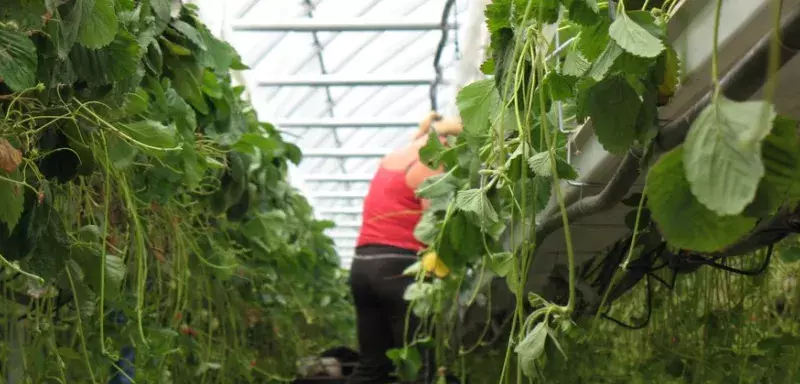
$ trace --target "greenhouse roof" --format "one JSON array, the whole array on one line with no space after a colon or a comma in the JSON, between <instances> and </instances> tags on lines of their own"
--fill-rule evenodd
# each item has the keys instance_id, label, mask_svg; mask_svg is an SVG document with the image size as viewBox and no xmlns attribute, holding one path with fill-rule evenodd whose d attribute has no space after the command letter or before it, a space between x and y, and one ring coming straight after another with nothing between
<instances>
[{"instance_id":1,"label":"greenhouse roof","mask_svg":"<svg viewBox=\"0 0 800 384\"><path fill-rule=\"evenodd\" d=\"M337 226L330 233L337 245L343 266L348 267L361 221L362 201L381 155L407 141L421 118L432 108L446 115L453 115L458 87L479 76L486 38L484 34L483 10L486 0L212 0L197 0L204 20L211 29L233 45L250 68L239 80L247 84L251 99L261 119L273 123L304 151L304 160L292 173L292 183L308 196L319 218L334 220Z\"/></svg>"}]
</instances>

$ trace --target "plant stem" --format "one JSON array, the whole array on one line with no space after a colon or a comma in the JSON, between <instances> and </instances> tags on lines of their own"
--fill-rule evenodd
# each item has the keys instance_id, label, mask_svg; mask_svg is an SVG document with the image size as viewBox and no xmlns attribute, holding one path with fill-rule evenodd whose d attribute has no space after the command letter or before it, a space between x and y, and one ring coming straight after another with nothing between
<instances>
[{"instance_id":1,"label":"plant stem","mask_svg":"<svg viewBox=\"0 0 800 384\"><path fill-rule=\"evenodd\" d=\"M714 89L713 101L717 100L721 92L719 68L718 58L719 34L721 14L721 9L723 0L716 0L713 37L712 54L712 82Z\"/></svg>"}]
</instances>

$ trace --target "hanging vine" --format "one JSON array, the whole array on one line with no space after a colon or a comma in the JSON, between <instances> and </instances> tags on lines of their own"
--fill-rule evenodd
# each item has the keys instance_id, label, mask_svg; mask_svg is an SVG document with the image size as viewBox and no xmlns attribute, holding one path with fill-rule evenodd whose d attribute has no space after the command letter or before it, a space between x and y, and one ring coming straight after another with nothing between
<instances>
[{"instance_id":1,"label":"hanging vine","mask_svg":"<svg viewBox=\"0 0 800 384\"><path fill-rule=\"evenodd\" d=\"M656 274L658 257L675 261L688 252L694 258L710 256L701 265L723 265L725 257L745 254L776 242L797 229L779 227L800 197L800 162L795 120L776 113L772 100L780 57L780 12L775 8L775 31L770 38L769 72L764 101L733 101L723 95L737 73L723 79L716 62L721 0L716 3L712 74L713 92L685 119L662 126L657 109L667 104L679 88L681 62L667 35L667 26L681 1L494 0L486 8L486 22L491 36L490 57L480 68L491 78L474 82L460 90L457 100L465 131L445 147L433 135L419 156L432 167L443 165L448 172L425 181L417 194L433 202L414 232L442 266L425 265L408 270L420 278L405 294L416 314L435 319L417 330L420 339L397 353L401 358L435 334L437 358L452 352L457 359L438 359L440 365L454 367L472 347L453 348L462 341L450 334L466 309L501 277L514 297L507 344L499 377L500 383L541 376L545 350L551 346L566 356L558 337L573 332L580 315L589 313L608 318L610 304L645 278L646 292L652 292L651 280L666 281ZM606 152L623 157L615 174L601 192L567 204L561 180L577 180L579 175L569 162L568 136L590 129ZM577 264L569 224L617 206L623 200L634 208L626 221L632 233L616 245L616 257L595 258L588 264ZM547 296L531 291L528 279L538 246L558 229L563 229L567 260L564 289ZM641 172L648 175L643 193L631 196L629 191ZM478 338L484 340L496 309L485 302L487 324ZM549 201L558 207L556 214L542 216ZM781 234L764 243L765 233ZM437 273L445 267L448 275Z\"/></svg>"}]
</instances>

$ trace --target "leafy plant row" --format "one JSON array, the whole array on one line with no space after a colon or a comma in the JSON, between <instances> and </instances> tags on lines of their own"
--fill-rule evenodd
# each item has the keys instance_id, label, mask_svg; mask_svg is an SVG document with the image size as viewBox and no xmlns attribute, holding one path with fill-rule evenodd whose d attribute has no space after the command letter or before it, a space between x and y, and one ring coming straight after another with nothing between
<instances>
[{"instance_id":1,"label":"leafy plant row","mask_svg":"<svg viewBox=\"0 0 800 384\"><path fill-rule=\"evenodd\" d=\"M711 92L699 115L681 131L680 124L663 127L657 109L667 104L679 87L680 58L667 37L667 24L679 7L680 1L499 0L486 7L486 21L491 38L490 57L481 68L488 77L462 88L457 99L465 132L444 147L434 136L419 154L431 166L445 165L446 173L427 180L417 194L432 201L415 233L453 273L424 281L424 269L406 296L417 313L434 319L417 331L420 340L396 353L400 367L419 366L408 350L427 344L428 336L437 335L436 354L443 367L479 346L461 346L457 329L463 321L463 308L472 306L494 279L503 278L512 296L509 343L500 379L537 375L537 363L547 344L560 348L557 335L573 327L578 312L607 311L608 296L618 281L617 273L632 273L632 262L644 254L639 237L652 232L673 251L691 254L707 263L754 250L736 247L750 237L757 225L793 208L800 197L800 151L795 119L777 114L771 99L778 62L774 54L770 58L770 74L764 101L736 101L726 98L721 84L716 49L721 1L717 1ZM586 293L578 294L579 268L575 258L569 223L613 208L627 196L635 208L626 223L631 230L629 251L614 266L612 283L594 294L603 300L590 304ZM579 176L568 160L567 137L590 129L607 152L624 157L617 173L601 193L567 204L560 180L576 180ZM549 234L563 227L568 259L564 290L550 286L551 295L531 290L529 278L538 247ZM643 193L629 197L629 190L641 172L648 175ZM558 208L554 214L542 215L550 201ZM778 28L777 18L772 50L778 53ZM488 303L489 314L498 307Z\"/></svg>"},{"instance_id":2,"label":"leafy plant row","mask_svg":"<svg viewBox=\"0 0 800 384\"><path fill-rule=\"evenodd\" d=\"M351 310L332 240L322 233L333 223L315 220L309 202L287 183L288 164L301 162L301 152L269 124L260 122L244 96L244 87L232 84L230 71L246 69L235 49L214 36L199 19L196 7L165 0L10 0L0 7L0 246L3 297L0 372L14 382L172 383L261 382L292 379L297 356L339 341L347 344L351 328Z\"/></svg>"}]
</instances>

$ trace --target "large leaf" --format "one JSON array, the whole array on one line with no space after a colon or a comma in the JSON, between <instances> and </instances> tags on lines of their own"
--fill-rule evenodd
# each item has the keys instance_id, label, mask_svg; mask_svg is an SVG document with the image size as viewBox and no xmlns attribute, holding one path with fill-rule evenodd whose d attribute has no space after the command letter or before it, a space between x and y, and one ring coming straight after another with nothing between
<instances>
[{"instance_id":1,"label":"large leaf","mask_svg":"<svg viewBox=\"0 0 800 384\"><path fill-rule=\"evenodd\" d=\"M74 70L79 77L91 84L102 85L125 80L133 76L137 71L141 64L140 60L143 55L143 51L134 37L128 32L120 31L112 42L104 48L96 50L90 49L77 45L71 51L69 56Z\"/></svg>"},{"instance_id":2,"label":"large leaf","mask_svg":"<svg viewBox=\"0 0 800 384\"><path fill-rule=\"evenodd\" d=\"M609 36L621 47L628 52L636 56L652 58L657 57L665 48L663 43L655 36L650 32L658 28L655 24L638 24L648 21L643 17L631 18L628 14L622 13L611 25L608 31Z\"/></svg>"},{"instance_id":3,"label":"large leaf","mask_svg":"<svg viewBox=\"0 0 800 384\"><path fill-rule=\"evenodd\" d=\"M203 37L197 29L185 22L180 20L176 20L172 22L171 26L176 30L182 34L190 41L199 48L203 50L207 50L205 41Z\"/></svg>"},{"instance_id":4,"label":"large leaf","mask_svg":"<svg viewBox=\"0 0 800 384\"><path fill-rule=\"evenodd\" d=\"M603 80L608 72L614 64L617 59L624 51L612 40L610 40L606 48L598 58L592 65L589 71L588 75L598 82Z\"/></svg>"},{"instance_id":5,"label":"large leaf","mask_svg":"<svg viewBox=\"0 0 800 384\"><path fill-rule=\"evenodd\" d=\"M575 43L579 51L588 61L595 61L605 49L610 41L609 30L611 23L610 19L606 17L602 17L593 25L581 28L580 36Z\"/></svg>"},{"instance_id":6,"label":"large leaf","mask_svg":"<svg viewBox=\"0 0 800 384\"><path fill-rule=\"evenodd\" d=\"M456 179L449 173L444 173L435 175L425 179L417 189L416 193L418 197L427 199L447 196L456 191L458 187Z\"/></svg>"},{"instance_id":7,"label":"large leaf","mask_svg":"<svg viewBox=\"0 0 800 384\"><path fill-rule=\"evenodd\" d=\"M546 151L537 153L528 159L529 168L538 176L549 177L553 176L552 171L552 165L550 153ZM556 170L558 178L562 179L573 180L577 178L577 173L574 168L558 157L555 157L556 163Z\"/></svg>"},{"instance_id":8,"label":"large leaf","mask_svg":"<svg viewBox=\"0 0 800 384\"><path fill-rule=\"evenodd\" d=\"M617 75L606 79L589 89L586 101L586 111L592 120L595 132L599 141L607 151L617 154L622 154L633 144L637 137L637 120L642 103L638 95L625 78Z\"/></svg>"},{"instance_id":9,"label":"large leaf","mask_svg":"<svg viewBox=\"0 0 800 384\"><path fill-rule=\"evenodd\" d=\"M766 173L759 184L755 199L745 210L746 214L756 217L765 217L774 213L779 207L788 202L793 202L800 198L800 144L796 133L797 121L779 115L774 122L772 131L763 142L762 153Z\"/></svg>"},{"instance_id":10,"label":"large leaf","mask_svg":"<svg viewBox=\"0 0 800 384\"><path fill-rule=\"evenodd\" d=\"M429 245L433 244L439 233L439 226L437 226L437 220L433 211L425 211L420 220L415 227L414 231L414 235L416 239L424 244Z\"/></svg>"},{"instance_id":11,"label":"large leaf","mask_svg":"<svg viewBox=\"0 0 800 384\"><path fill-rule=\"evenodd\" d=\"M574 79L558 73L554 71L550 71L544 76L543 82L545 89L549 90L551 99L554 101L566 101L574 96Z\"/></svg>"},{"instance_id":12,"label":"large leaf","mask_svg":"<svg viewBox=\"0 0 800 384\"><path fill-rule=\"evenodd\" d=\"M571 50L567 53L564 64L562 68L562 74L575 77L581 77L591 67L591 63L577 50Z\"/></svg>"},{"instance_id":13,"label":"large leaf","mask_svg":"<svg viewBox=\"0 0 800 384\"><path fill-rule=\"evenodd\" d=\"M180 65L178 61L174 61L176 66L172 66L173 76L173 85L178 94L190 104L201 114L209 114L209 108L207 103L201 90L202 86L201 78L203 73L203 68L196 66L192 66Z\"/></svg>"},{"instance_id":14,"label":"large leaf","mask_svg":"<svg viewBox=\"0 0 800 384\"><path fill-rule=\"evenodd\" d=\"M544 177L537 176L532 179L526 180L523 187L522 179L516 182L514 192L518 196L517 198L522 205L523 195L524 196L527 213L530 217L532 217L543 209L544 209L550 199L552 187L552 178Z\"/></svg>"},{"instance_id":15,"label":"large leaf","mask_svg":"<svg viewBox=\"0 0 800 384\"><path fill-rule=\"evenodd\" d=\"M755 219L738 216L720 216L707 208L696 199L691 191L683 170L684 147L679 147L662 156L649 172L646 180L647 204L661 232L670 244L681 248L705 252L717 251L734 242L747 233L755 223Z\"/></svg>"},{"instance_id":16,"label":"large leaf","mask_svg":"<svg viewBox=\"0 0 800 384\"><path fill-rule=\"evenodd\" d=\"M280 141L275 138L255 133L247 133L242 135L238 142L233 145L233 149L243 153L254 154L256 148L261 151L264 155L273 157L282 155L283 146Z\"/></svg>"},{"instance_id":17,"label":"large leaf","mask_svg":"<svg viewBox=\"0 0 800 384\"><path fill-rule=\"evenodd\" d=\"M544 322L540 322L535 326L515 348L518 358L519 364L524 374L529 377L533 377L536 372L536 366L535 362L543 353L548 334L548 325Z\"/></svg>"},{"instance_id":18,"label":"large leaf","mask_svg":"<svg viewBox=\"0 0 800 384\"><path fill-rule=\"evenodd\" d=\"M505 277L511 273L514 268L514 255L510 252L503 252L490 255L489 262L490 262L489 266L492 272L496 274L500 277Z\"/></svg>"},{"instance_id":19,"label":"large leaf","mask_svg":"<svg viewBox=\"0 0 800 384\"><path fill-rule=\"evenodd\" d=\"M597 0L566 0L565 5L568 10L568 17L573 21L581 25L592 25L598 21L599 6L598 5Z\"/></svg>"},{"instance_id":20,"label":"large leaf","mask_svg":"<svg viewBox=\"0 0 800 384\"><path fill-rule=\"evenodd\" d=\"M44 19L42 16L52 9L47 8L53 4L48 4L43 0L3 0L0 9L0 23L4 23L13 22L20 30L25 32L32 31L37 31L42 29Z\"/></svg>"},{"instance_id":21,"label":"large leaf","mask_svg":"<svg viewBox=\"0 0 800 384\"><path fill-rule=\"evenodd\" d=\"M98 49L106 46L112 42L119 29L114 0L75 0L84 3L82 7L83 12L78 33L78 41L84 46L91 49Z\"/></svg>"},{"instance_id":22,"label":"large leaf","mask_svg":"<svg viewBox=\"0 0 800 384\"><path fill-rule=\"evenodd\" d=\"M475 81L466 86L459 92L456 100L462 120L464 128L464 133L471 144L477 143L474 139L482 136L488 133L493 112L500 101L498 92L495 88L495 82L491 79Z\"/></svg>"},{"instance_id":23,"label":"large leaf","mask_svg":"<svg viewBox=\"0 0 800 384\"><path fill-rule=\"evenodd\" d=\"M0 83L4 83L10 88L15 91L21 91L33 87L36 83L37 61L37 53L36 48L30 38L23 33L5 28L0 23Z\"/></svg>"},{"instance_id":24,"label":"large leaf","mask_svg":"<svg viewBox=\"0 0 800 384\"><path fill-rule=\"evenodd\" d=\"M455 159L455 153L448 150L439 137L432 129L428 136L428 139L425 145L420 148L419 153L420 160L425 164L432 169L436 169L443 165L448 166L453 166Z\"/></svg>"},{"instance_id":25,"label":"large leaf","mask_svg":"<svg viewBox=\"0 0 800 384\"><path fill-rule=\"evenodd\" d=\"M497 213L483 190L479 189L470 189L458 191L456 199L456 207L461 210L474 213L477 217L482 226L489 225L493 223L498 222L499 218Z\"/></svg>"},{"instance_id":26,"label":"large leaf","mask_svg":"<svg viewBox=\"0 0 800 384\"><path fill-rule=\"evenodd\" d=\"M144 120L126 124L121 124L118 128L129 137L138 142L153 147L164 149L174 148L177 142L176 137L176 130L174 125L165 125L152 120Z\"/></svg>"},{"instance_id":27,"label":"large leaf","mask_svg":"<svg viewBox=\"0 0 800 384\"><path fill-rule=\"evenodd\" d=\"M0 174L9 180L0 179L0 222L5 223L9 233L15 228L24 210L24 186L20 184L9 181L10 180L21 182L21 174L17 168L10 175Z\"/></svg>"},{"instance_id":28,"label":"large leaf","mask_svg":"<svg viewBox=\"0 0 800 384\"><path fill-rule=\"evenodd\" d=\"M721 215L739 215L754 198L760 181L765 172L761 156L762 143L771 130L771 123L775 116L775 111L771 106L759 101L735 102L721 97L703 110L693 123L685 141L684 161L686 176L691 186L691 190L700 202L713 211Z\"/></svg>"},{"instance_id":29,"label":"large leaf","mask_svg":"<svg viewBox=\"0 0 800 384\"><path fill-rule=\"evenodd\" d=\"M71 250L71 254L75 263L77 263L84 275L84 280L94 292L100 293L102 288L105 293L105 300L110 301L118 297L127 272L127 268L122 258L112 255L105 255L105 274L103 280L101 252L97 243L84 243L74 245ZM84 242L88 239L82 239Z\"/></svg>"}]
</instances>

